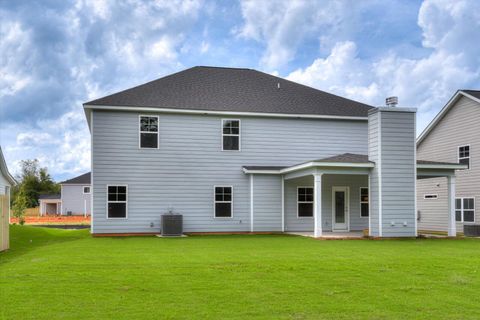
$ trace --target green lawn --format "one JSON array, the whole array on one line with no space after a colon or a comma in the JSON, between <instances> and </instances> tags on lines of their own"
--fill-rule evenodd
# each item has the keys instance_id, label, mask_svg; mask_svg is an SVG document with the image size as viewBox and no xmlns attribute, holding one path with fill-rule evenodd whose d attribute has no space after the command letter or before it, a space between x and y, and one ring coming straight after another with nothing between
<instances>
[{"instance_id":1,"label":"green lawn","mask_svg":"<svg viewBox=\"0 0 480 320\"><path fill-rule=\"evenodd\" d=\"M91 238L87 230L73 231L30 227L11 226L12 249L5 253L0 253L0 319L203 319L207 318L314 319L457 319L478 318L480 305L480 241L475 239L457 240L406 240L324 241L292 236L194 236L186 238L165 239L153 237L109 238Z\"/></svg>"}]
</instances>

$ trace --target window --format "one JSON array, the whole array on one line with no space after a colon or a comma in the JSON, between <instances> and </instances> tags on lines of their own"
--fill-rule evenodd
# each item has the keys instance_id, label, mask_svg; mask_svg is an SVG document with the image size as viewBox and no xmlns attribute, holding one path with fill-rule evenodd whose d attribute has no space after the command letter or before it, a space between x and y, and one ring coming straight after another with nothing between
<instances>
[{"instance_id":1,"label":"window","mask_svg":"<svg viewBox=\"0 0 480 320\"><path fill-rule=\"evenodd\" d=\"M158 148L158 123L159 119L158 116L140 116L139 124L140 136L140 148L154 148L154 149Z\"/></svg>"},{"instance_id":2,"label":"window","mask_svg":"<svg viewBox=\"0 0 480 320\"><path fill-rule=\"evenodd\" d=\"M108 210L107 211L107 218L127 218L127 186L123 185L114 186L110 185L106 187L108 191L107 206Z\"/></svg>"},{"instance_id":3,"label":"window","mask_svg":"<svg viewBox=\"0 0 480 320\"><path fill-rule=\"evenodd\" d=\"M470 166L470 146L468 145L464 145L466 146L460 146L458 149L458 159L459 163L463 164L467 164L469 170Z\"/></svg>"},{"instance_id":4,"label":"window","mask_svg":"<svg viewBox=\"0 0 480 320\"><path fill-rule=\"evenodd\" d=\"M297 216L298 218L309 217L313 217L314 192L314 188L310 187L298 187L297 190Z\"/></svg>"},{"instance_id":5,"label":"window","mask_svg":"<svg viewBox=\"0 0 480 320\"><path fill-rule=\"evenodd\" d=\"M215 208L215 218L232 218L232 208L233 188L230 186L215 186L214 188L215 196L214 200Z\"/></svg>"},{"instance_id":6,"label":"window","mask_svg":"<svg viewBox=\"0 0 480 320\"><path fill-rule=\"evenodd\" d=\"M222 119L222 150L233 150L237 151L240 150L240 120L228 120Z\"/></svg>"},{"instance_id":7,"label":"window","mask_svg":"<svg viewBox=\"0 0 480 320\"><path fill-rule=\"evenodd\" d=\"M86 194L90 194L90 186L84 186L83 189L83 193Z\"/></svg>"},{"instance_id":8,"label":"window","mask_svg":"<svg viewBox=\"0 0 480 320\"><path fill-rule=\"evenodd\" d=\"M455 203L455 209L456 221L459 222L475 222L475 203L474 198L456 198Z\"/></svg>"},{"instance_id":9,"label":"window","mask_svg":"<svg viewBox=\"0 0 480 320\"><path fill-rule=\"evenodd\" d=\"M438 195L436 194L424 194L424 199L430 200L433 199L437 199L438 197Z\"/></svg>"},{"instance_id":10,"label":"window","mask_svg":"<svg viewBox=\"0 0 480 320\"><path fill-rule=\"evenodd\" d=\"M369 217L369 190L367 187L363 187L361 188L360 189L360 208L361 206L360 215L362 217Z\"/></svg>"}]
</instances>

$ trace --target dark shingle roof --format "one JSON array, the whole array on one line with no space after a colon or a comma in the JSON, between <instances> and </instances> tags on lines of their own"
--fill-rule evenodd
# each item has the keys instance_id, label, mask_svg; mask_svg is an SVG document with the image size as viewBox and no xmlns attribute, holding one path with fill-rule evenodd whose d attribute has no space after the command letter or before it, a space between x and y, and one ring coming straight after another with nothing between
<instances>
[{"instance_id":1,"label":"dark shingle roof","mask_svg":"<svg viewBox=\"0 0 480 320\"><path fill-rule=\"evenodd\" d=\"M480 99L480 90L460 90L470 95L475 97L476 98Z\"/></svg>"},{"instance_id":2,"label":"dark shingle roof","mask_svg":"<svg viewBox=\"0 0 480 320\"><path fill-rule=\"evenodd\" d=\"M39 194L39 199L61 199L61 194L41 194L40 196Z\"/></svg>"},{"instance_id":3,"label":"dark shingle roof","mask_svg":"<svg viewBox=\"0 0 480 320\"><path fill-rule=\"evenodd\" d=\"M144 107L218 111L268 113L321 115L340 116L367 117L369 109L374 108L368 105L341 97L268 74L251 69L211 67L195 67L98 99L85 103L85 105L101 105L122 107Z\"/></svg>"},{"instance_id":4,"label":"dark shingle roof","mask_svg":"<svg viewBox=\"0 0 480 320\"><path fill-rule=\"evenodd\" d=\"M91 173L89 172L84 174L68 180L62 182L59 184L90 184L91 182Z\"/></svg>"},{"instance_id":5,"label":"dark shingle roof","mask_svg":"<svg viewBox=\"0 0 480 320\"><path fill-rule=\"evenodd\" d=\"M368 155L346 153L343 154L337 155L330 157L313 160L301 163L302 164L313 162L326 162L349 163L374 163L368 160ZM244 169L249 170L280 170L291 167L283 166L243 166ZM421 160L417 160L417 164L449 165L457 165L460 163L448 162L444 162ZM293 167L301 164L297 164L290 166Z\"/></svg>"}]
</instances>

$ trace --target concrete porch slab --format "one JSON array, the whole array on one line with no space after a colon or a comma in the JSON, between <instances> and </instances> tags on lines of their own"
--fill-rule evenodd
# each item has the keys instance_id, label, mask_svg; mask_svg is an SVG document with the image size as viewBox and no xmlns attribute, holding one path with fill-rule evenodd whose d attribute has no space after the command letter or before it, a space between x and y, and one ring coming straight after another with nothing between
<instances>
[{"instance_id":1,"label":"concrete porch slab","mask_svg":"<svg viewBox=\"0 0 480 320\"><path fill-rule=\"evenodd\" d=\"M361 231L353 231L349 232L323 232L323 235L317 239L333 239L337 240L348 239L363 239L363 232ZM286 234L296 235L301 236L314 238L314 233L312 232L286 232Z\"/></svg>"}]
</instances>

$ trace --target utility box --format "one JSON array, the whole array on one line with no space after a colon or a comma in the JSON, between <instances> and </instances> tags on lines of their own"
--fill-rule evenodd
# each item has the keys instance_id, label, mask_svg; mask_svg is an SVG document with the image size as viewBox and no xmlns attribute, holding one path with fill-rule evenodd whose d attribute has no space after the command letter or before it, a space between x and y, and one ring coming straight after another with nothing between
<instances>
[{"instance_id":1,"label":"utility box","mask_svg":"<svg viewBox=\"0 0 480 320\"><path fill-rule=\"evenodd\" d=\"M162 236L182 236L183 232L183 216L179 214L172 214L168 213L170 214L163 214L161 217L161 232Z\"/></svg>"}]
</instances>

